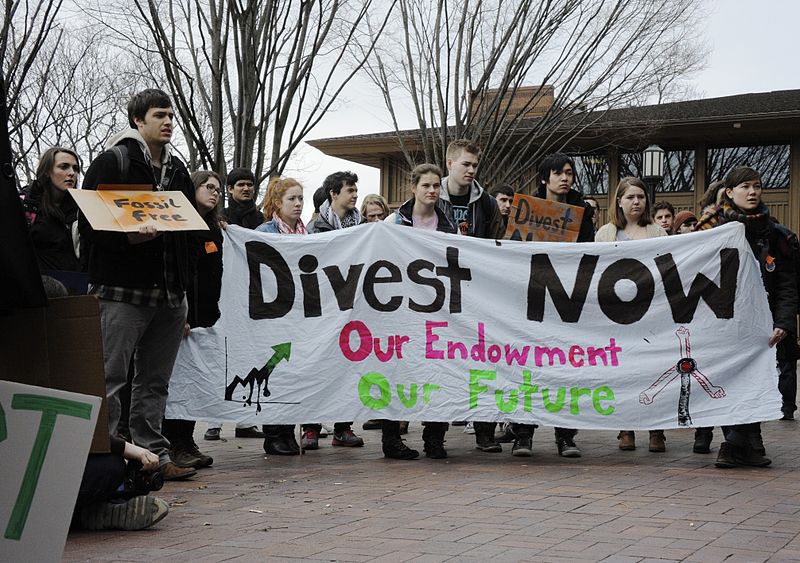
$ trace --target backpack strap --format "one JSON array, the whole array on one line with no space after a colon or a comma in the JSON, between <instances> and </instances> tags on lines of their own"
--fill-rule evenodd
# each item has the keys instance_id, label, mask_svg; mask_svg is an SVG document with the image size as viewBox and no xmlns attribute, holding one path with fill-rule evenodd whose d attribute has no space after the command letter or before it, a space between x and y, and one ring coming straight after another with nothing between
<instances>
[{"instance_id":1,"label":"backpack strap","mask_svg":"<svg viewBox=\"0 0 800 563\"><path fill-rule=\"evenodd\" d=\"M116 157L119 172L122 179L126 179L129 176L130 162L127 145L115 145L110 149Z\"/></svg>"}]
</instances>

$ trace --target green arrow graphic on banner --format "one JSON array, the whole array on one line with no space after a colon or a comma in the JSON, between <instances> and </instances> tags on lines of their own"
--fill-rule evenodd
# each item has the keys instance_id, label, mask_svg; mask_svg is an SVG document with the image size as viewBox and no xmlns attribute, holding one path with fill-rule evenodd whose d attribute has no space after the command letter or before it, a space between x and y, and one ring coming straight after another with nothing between
<instances>
[{"instance_id":1,"label":"green arrow graphic on banner","mask_svg":"<svg viewBox=\"0 0 800 563\"><path fill-rule=\"evenodd\" d=\"M257 412L261 412L261 406L260 399L262 395L266 398L270 396L271 394L268 388L268 381L271 374L275 367L283 360L289 361L291 352L291 342L285 342L271 347L274 351L273 355L269 358L264 366L260 368L252 368L247 376L243 379L237 376L226 386L225 399L229 401L233 400L233 394L237 387L249 387L249 394L244 400L246 405L251 405L254 389L258 389L256 400L257 408Z\"/></svg>"}]
</instances>

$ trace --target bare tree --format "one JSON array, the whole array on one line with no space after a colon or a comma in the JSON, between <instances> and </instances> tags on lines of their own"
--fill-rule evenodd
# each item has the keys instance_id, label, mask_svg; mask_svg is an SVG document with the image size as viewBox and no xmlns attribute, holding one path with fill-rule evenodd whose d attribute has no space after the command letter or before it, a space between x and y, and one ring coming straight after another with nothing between
<instances>
[{"instance_id":1,"label":"bare tree","mask_svg":"<svg viewBox=\"0 0 800 563\"><path fill-rule=\"evenodd\" d=\"M396 0L379 3L372 0L303 0L295 2L276 0L206 0L134 0L131 6L101 7L102 19L109 25L123 18L126 24L112 26L140 53L158 53L161 64L157 71L167 81L163 86L172 94L188 147L190 166L204 166L224 173L228 166L252 168L259 179L280 174L300 142L328 111L362 66L384 28ZM366 30L367 13L381 20L370 35ZM349 46L357 41L364 51L354 59Z\"/></svg>"},{"instance_id":2,"label":"bare tree","mask_svg":"<svg viewBox=\"0 0 800 563\"><path fill-rule=\"evenodd\" d=\"M663 101L678 88L679 79L704 64L704 51L684 48L695 38L700 0L478 0L471 2L448 0L399 0L399 24L392 34L386 33L365 69L382 94L409 166L421 160L444 164L444 153L449 140L460 137L479 140L484 150L481 178L494 182L510 182L522 190L533 185L527 170L542 154L564 148L578 134L601 118L606 109L640 104L652 97ZM415 136L401 130L402 109L410 105L419 133Z\"/></svg>"}]
</instances>

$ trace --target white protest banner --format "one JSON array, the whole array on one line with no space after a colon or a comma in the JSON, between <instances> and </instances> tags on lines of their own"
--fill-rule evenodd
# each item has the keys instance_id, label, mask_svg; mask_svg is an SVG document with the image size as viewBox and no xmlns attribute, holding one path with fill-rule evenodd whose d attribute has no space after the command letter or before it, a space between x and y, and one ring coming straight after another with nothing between
<instances>
[{"instance_id":1,"label":"white protest banner","mask_svg":"<svg viewBox=\"0 0 800 563\"><path fill-rule=\"evenodd\" d=\"M0 381L0 475L0 527L3 531L0 546L3 561L60 561L62 556L75 502L93 434L101 400L97 397L5 381Z\"/></svg>"},{"instance_id":2,"label":"white protest banner","mask_svg":"<svg viewBox=\"0 0 800 563\"><path fill-rule=\"evenodd\" d=\"M260 423L292 423L379 418L402 420L506 420L572 428L633 429L709 426L767 420L781 416L774 351L767 346L773 325L759 270L739 224L693 234L619 243L566 243L481 240L380 223L309 236L269 235L230 226L226 234L220 321L211 329L194 329L181 348L170 386L168 417Z\"/></svg>"}]
</instances>

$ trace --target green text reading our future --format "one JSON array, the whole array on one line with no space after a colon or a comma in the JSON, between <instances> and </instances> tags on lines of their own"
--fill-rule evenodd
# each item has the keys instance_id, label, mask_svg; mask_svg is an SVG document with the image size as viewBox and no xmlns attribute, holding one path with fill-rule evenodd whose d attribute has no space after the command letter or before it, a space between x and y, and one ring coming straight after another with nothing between
<instances>
[{"instance_id":1,"label":"green text reading our future","mask_svg":"<svg viewBox=\"0 0 800 563\"><path fill-rule=\"evenodd\" d=\"M541 408L550 413L566 412L574 416L580 415L582 410L588 408L603 416L615 413L613 389L607 385L592 387L575 386L543 387L533 381L533 371L526 369L522 370L522 382L511 388L490 387L490 383L498 379L497 370L469 369L468 408L474 410L487 399L492 400L498 411L504 414L511 414L520 411L531 413ZM447 323L426 322L425 360L470 360L485 363L499 363L501 356L510 367L514 363L523 366L529 363L538 367L566 365L576 368L594 366L618 366L621 349L611 337L608 346L600 347L589 346L585 348L575 345L563 349L535 346L532 354L530 345L513 350L506 344L504 352L487 353L483 323L479 323L477 343L470 348L459 342L457 347L449 340L446 346L447 355L433 345L439 337L432 333L432 328L446 327ZM429 406L442 392L441 385L429 382L392 385L389 379L380 372L370 371L360 378L358 386L359 397L363 405L374 410L382 410L397 402L406 409L413 409L420 403ZM409 342L410 337L399 335L389 336L385 346L381 345L380 338L373 338L371 331L362 321L351 321L341 330L339 342L342 353L349 361L358 362L368 359L373 353L378 360L384 363L394 359L403 360L403 344ZM499 345L489 345L488 350L502 350ZM457 357L451 352L458 349Z\"/></svg>"}]
</instances>

